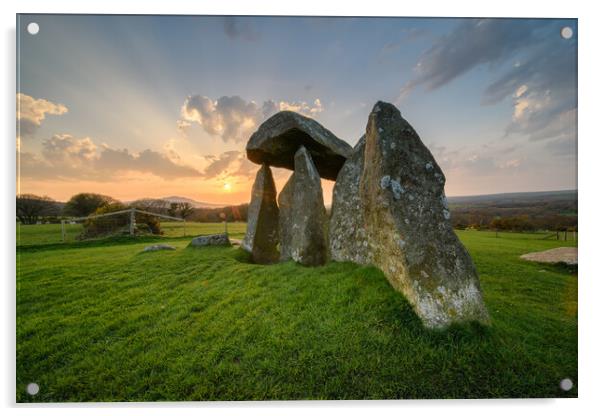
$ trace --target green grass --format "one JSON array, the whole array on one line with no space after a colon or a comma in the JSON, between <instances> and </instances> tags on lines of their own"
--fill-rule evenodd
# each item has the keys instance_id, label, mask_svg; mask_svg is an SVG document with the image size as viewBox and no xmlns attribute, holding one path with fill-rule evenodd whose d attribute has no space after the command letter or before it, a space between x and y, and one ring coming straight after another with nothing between
<instances>
[{"instance_id":1,"label":"green grass","mask_svg":"<svg viewBox=\"0 0 602 416\"><path fill-rule=\"evenodd\" d=\"M269 266L249 264L246 254L235 248L187 248L189 238L162 238L178 248L174 251L140 253L149 241L111 240L87 244L40 244L17 248L17 401L85 401L349 399L516 397L576 397L577 388L565 393L558 388L560 380L569 376L577 385L577 276L566 269L525 262L517 258L522 253L575 244L571 241L540 240L541 235L513 234L463 231L458 234L471 253L479 271L485 299L493 321L489 328L467 323L438 332L424 329L404 297L392 289L379 269L346 263L331 263L319 268L306 268L290 262ZM32 381L41 385L38 396L26 395L25 386ZM32 244L35 231L21 231L21 242ZM199 226L198 231L214 232L220 224Z\"/></svg>"},{"instance_id":2,"label":"green grass","mask_svg":"<svg viewBox=\"0 0 602 416\"><path fill-rule=\"evenodd\" d=\"M22 225L17 223L17 245L19 246L62 243L61 228L60 224L52 224ZM224 223L209 223L187 222L185 224L181 222L161 222L161 228L164 233L162 237L177 237L192 236L204 234L220 233L224 232ZM66 243L78 242L77 237L82 233L82 226L80 222L77 224L65 224ZM243 238L246 228L246 223L239 223L229 223L228 228L229 234L234 238Z\"/></svg>"}]
</instances>

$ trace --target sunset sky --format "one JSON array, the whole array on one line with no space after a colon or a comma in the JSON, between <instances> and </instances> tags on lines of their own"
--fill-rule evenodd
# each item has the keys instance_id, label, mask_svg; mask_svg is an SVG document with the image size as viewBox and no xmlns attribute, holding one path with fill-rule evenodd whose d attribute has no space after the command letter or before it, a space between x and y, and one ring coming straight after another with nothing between
<instances>
[{"instance_id":1,"label":"sunset sky","mask_svg":"<svg viewBox=\"0 0 602 416\"><path fill-rule=\"evenodd\" d=\"M145 197L183 196L210 203L248 203L253 178L259 166L245 160L245 143L262 121L279 110L294 110L314 118L353 146L364 132L370 109L377 100L392 101L415 128L447 175L447 196L508 192L576 189L577 31L576 20L563 20L265 17L20 15L18 33L17 145L20 150L20 192L46 195L62 201L79 192L99 192L127 201ZM280 189L291 171L275 169L275 179ZM329 205L333 182L324 181L325 201ZM29 22L39 23L39 33L33 36L26 31ZM569 40L560 36L563 27L570 27L574 34Z\"/></svg>"}]
</instances>

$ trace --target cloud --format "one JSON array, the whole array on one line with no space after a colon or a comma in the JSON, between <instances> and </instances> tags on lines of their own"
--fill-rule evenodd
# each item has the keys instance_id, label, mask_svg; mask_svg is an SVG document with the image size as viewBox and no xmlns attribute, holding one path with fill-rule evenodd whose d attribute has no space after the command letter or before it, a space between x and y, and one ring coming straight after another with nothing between
<instances>
[{"instance_id":1,"label":"cloud","mask_svg":"<svg viewBox=\"0 0 602 416\"><path fill-rule=\"evenodd\" d=\"M540 140L571 137L576 140L577 102L576 43L565 40L558 36L539 46L521 62L516 64L486 89L483 98L483 104L493 104L511 96L513 107L513 117L506 129L506 134L524 134L532 140Z\"/></svg>"},{"instance_id":2,"label":"cloud","mask_svg":"<svg viewBox=\"0 0 602 416\"><path fill-rule=\"evenodd\" d=\"M467 19L448 35L440 37L433 46L421 55L415 67L416 77L409 81L402 89L402 94L407 94L416 87L422 85L428 90L433 90L440 87L480 65L487 64L496 64L513 55L519 50L539 40L538 29L546 22L522 19Z\"/></svg>"},{"instance_id":3,"label":"cloud","mask_svg":"<svg viewBox=\"0 0 602 416\"><path fill-rule=\"evenodd\" d=\"M522 134L533 140L552 139L566 137L576 138L576 110L577 106L576 85L576 39L565 40L560 35L561 28L567 25L567 21L518 19L470 19L463 22L448 35L440 37L429 50L423 53L415 67L416 76L405 84L400 91L399 100L403 100L417 87L422 86L428 91L437 89L475 68L487 65L491 71L498 74L483 92L482 104L486 105L498 103L507 98L511 99L513 110L512 118L505 131L505 135Z\"/></svg>"},{"instance_id":4,"label":"cloud","mask_svg":"<svg viewBox=\"0 0 602 416\"><path fill-rule=\"evenodd\" d=\"M243 17L243 18L232 16L225 16L223 20L223 26L225 34L231 39L235 39L239 38L248 41L257 41L260 37L259 33L251 26L249 20Z\"/></svg>"},{"instance_id":5,"label":"cloud","mask_svg":"<svg viewBox=\"0 0 602 416\"><path fill-rule=\"evenodd\" d=\"M62 104L57 104L45 99L37 99L22 93L17 93L17 108L18 134L22 137L27 137L33 135L40 126L47 114L52 115L61 115L68 112L68 108Z\"/></svg>"},{"instance_id":6,"label":"cloud","mask_svg":"<svg viewBox=\"0 0 602 416\"><path fill-rule=\"evenodd\" d=\"M217 157L211 156L208 157L211 161L209 165L204 169L203 173L203 177L207 179L215 178L221 175L226 175L230 174L234 171L236 166L242 158L243 153L239 151L229 151L223 153Z\"/></svg>"},{"instance_id":7,"label":"cloud","mask_svg":"<svg viewBox=\"0 0 602 416\"><path fill-rule=\"evenodd\" d=\"M266 118L280 111L293 111L310 117L314 117L324 110L323 109L320 99L315 99L312 105L302 101L289 102L283 101L275 102L271 99L263 103L263 111L265 118Z\"/></svg>"},{"instance_id":8,"label":"cloud","mask_svg":"<svg viewBox=\"0 0 602 416\"><path fill-rule=\"evenodd\" d=\"M138 153L133 153L126 149L117 149L104 145L98 146L88 137L79 139L67 134L60 134L43 141L41 156L30 153L21 153L20 158L21 174L25 177L40 179L72 179L111 180L124 173L133 171L152 174L165 179L173 179L189 177L200 177L201 173L194 168L176 163L165 154L148 149Z\"/></svg>"},{"instance_id":9,"label":"cloud","mask_svg":"<svg viewBox=\"0 0 602 416\"><path fill-rule=\"evenodd\" d=\"M206 157L210 162L207 167L203 170L202 175L205 179L210 179L217 178L221 176L236 176L243 177L248 179L253 178L259 168L259 166L249 161L246 157L245 152L237 151L229 151L223 153L218 156L208 156Z\"/></svg>"},{"instance_id":10,"label":"cloud","mask_svg":"<svg viewBox=\"0 0 602 416\"><path fill-rule=\"evenodd\" d=\"M181 119L177 121L178 129L184 133L194 124L201 126L206 132L212 135L221 137L225 141L242 142L247 140L250 136L264 120L279 111L287 110L295 111L310 117L314 117L323 110L321 102L318 98L311 104L301 101L291 102L267 100L261 106L253 101L247 101L238 96L223 96L216 100L200 95L192 95L187 97L181 108Z\"/></svg>"},{"instance_id":11,"label":"cloud","mask_svg":"<svg viewBox=\"0 0 602 416\"><path fill-rule=\"evenodd\" d=\"M504 172L514 171L524 167L525 158L513 154L518 147L517 145L507 146L505 142L495 141L486 144L475 146L450 149L444 146L433 143L428 146L439 165L445 172L459 171L464 175L470 175L489 176Z\"/></svg>"},{"instance_id":12,"label":"cloud","mask_svg":"<svg viewBox=\"0 0 602 416\"><path fill-rule=\"evenodd\" d=\"M66 133L61 135L54 135L49 139L43 141L43 148L42 153L46 160L55 162L68 163L72 165L86 164L94 160L96 156L97 147L90 138L76 139Z\"/></svg>"},{"instance_id":13,"label":"cloud","mask_svg":"<svg viewBox=\"0 0 602 416\"><path fill-rule=\"evenodd\" d=\"M397 57L400 56L399 52L402 46L412 42L431 35L429 30L422 28L405 28L398 31L398 36L394 39L386 43L380 50L377 58L379 62L383 62L393 56Z\"/></svg>"},{"instance_id":14,"label":"cloud","mask_svg":"<svg viewBox=\"0 0 602 416\"><path fill-rule=\"evenodd\" d=\"M570 138L562 138L550 141L546 143L545 148L550 151L552 155L562 158L572 159L576 158L577 154L577 143L574 139Z\"/></svg>"}]
</instances>

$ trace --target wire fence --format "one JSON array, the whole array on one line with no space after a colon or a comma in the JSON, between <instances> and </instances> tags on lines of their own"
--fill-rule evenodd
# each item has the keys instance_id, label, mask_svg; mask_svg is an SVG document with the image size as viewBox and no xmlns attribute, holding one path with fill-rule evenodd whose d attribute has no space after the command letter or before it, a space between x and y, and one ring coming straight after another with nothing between
<instances>
[{"instance_id":1,"label":"wire fence","mask_svg":"<svg viewBox=\"0 0 602 416\"><path fill-rule=\"evenodd\" d=\"M61 241L63 242L101 238L113 236L127 235L131 236L140 235L162 235L166 232L161 228L166 222L161 223L160 219L167 220L171 223L177 223L179 227L168 227L170 232L170 236L187 236L186 219L146 211L135 208L128 209L92 215L84 217L69 218L65 220L61 220Z\"/></svg>"}]
</instances>

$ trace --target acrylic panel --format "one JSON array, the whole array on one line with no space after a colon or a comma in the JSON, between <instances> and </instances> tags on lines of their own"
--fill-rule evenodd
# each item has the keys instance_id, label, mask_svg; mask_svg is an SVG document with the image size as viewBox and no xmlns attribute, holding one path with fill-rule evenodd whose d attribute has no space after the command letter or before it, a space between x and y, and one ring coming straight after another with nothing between
<instances>
[{"instance_id":1,"label":"acrylic panel","mask_svg":"<svg viewBox=\"0 0 602 416\"><path fill-rule=\"evenodd\" d=\"M577 19L135 15L18 14L17 19L17 185L16 402L74 402L412 399L577 397Z\"/></svg>"}]
</instances>

